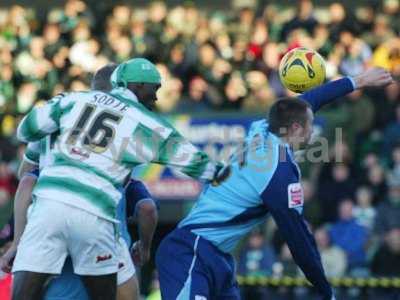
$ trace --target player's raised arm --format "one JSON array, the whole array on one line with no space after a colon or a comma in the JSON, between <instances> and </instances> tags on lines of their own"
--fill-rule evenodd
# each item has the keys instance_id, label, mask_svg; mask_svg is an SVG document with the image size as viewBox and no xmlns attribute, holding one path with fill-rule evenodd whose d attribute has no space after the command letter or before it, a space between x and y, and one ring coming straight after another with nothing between
<instances>
[{"instance_id":1,"label":"player's raised arm","mask_svg":"<svg viewBox=\"0 0 400 300\"><path fill-rule=\"evenodd\" d=\"M270 183L261 196L264 203L274 219L291 252L294 259L307 278L313 285L324 297L327 300L332 298L332 290L330 284L325 276L320 257L314 239L309 230L301 214L302 205L303 205L301 186L299 183L291 182L293 171L292 166L287 163L280 163Z\"/></svg>"},{"instance_id":2,"label":"player's raised arm","mask_svg":"<svg viewBox=\"0 0 400 300\"><path fill-rule=\"evenodd\" d=\"M38 107L33 108L22 120L19 125L17 131L17 137L20 141L24 142L28 142L37 141L49 134L50 134L58 130L60 125L60 119L63 113L68 110L73 106L73 100L67 96L61 95L53 98L45 105Z\"/></svg>"},{"instance_id":3,"label":"player's raised arm","mask_svg":"<svg viewBox=\"0 0 400 300\"><path fill-rule=\"evenodd\" d=\"M344 96L356 89L368 87L377 87L384 86L393 82L393 80L390 73L384 69L375 67L370 69L359 75L354 77L346 77L326 83L301 94L298 98L305 100L311 105L313 112L318 111L322 106L332 102L339 98Z\"/></svg>"}]
</instances>

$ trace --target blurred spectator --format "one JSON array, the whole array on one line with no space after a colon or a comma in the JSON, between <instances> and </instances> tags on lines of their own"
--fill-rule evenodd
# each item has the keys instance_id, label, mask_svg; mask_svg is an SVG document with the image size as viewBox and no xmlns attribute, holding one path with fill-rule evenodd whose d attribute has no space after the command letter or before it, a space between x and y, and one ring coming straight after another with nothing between
<instances>
[{"instance_id":1,"label":"blurred spectator","mask_svg":"<svg viewBox=\"0 0 400 300\"><path fill-rule=\"evenodd\" d=\"M244 98L247 93L247 89L244 81L242 77L239 72L234 72L229 79L227 84L225 87L225 95L228 101L225 103L224 107L227 109L235 109L239 108Z\"/></svg>"},{"instance_id":2,"label":"blurred spectator","mask_svg":"<svg viewBox=\"0 0 400 300\"><path fill-rule=\"evenodd\" d=\"M45 47L44 50L46 58L50 59L55 56L55 54L59 51L61 47L63 47L67 44L61 36L60 28L58 24L47 24L44 29L43 31L43 35L45 43Z\"/></svg>"},{"instance_id":3,"label":"blurred spectator","mask_svg":"<svg viewBox=\"0 0 400 300\"><path fill-rule=\"evenodd\" d=\"M400 98L400 85L396 82L389 85L382 89L376 89L367 91L371 96L374 102L375 110L375 122L374 127L380 131L384 130L388 125L396 120L396 107ZM379 148L379 150L383 150Z\"/></svg>"},{"instance_id":4,"label":"blurred spectator","mask_svg":"<svg viewBox=\"0 0 400 300\"><path fill-rule=\"evenodd\" d=\"M5 227L9 220L12 212L12 198L15 193L16 189L16 178L9 165L4 162L0 162L0 229L4 230L3 235L9 235L10 233L9 227Z\"/></svg>"},{"instance_id":5,"label":"blurred spectator","mask_svg":"<svg viewBox=\"0 0 400 300\"><path fill-rule=\"evenodd\" d=\"M390 163L391 172L392 176L400 176L396 174L399 174L400 172L400 144L393 149L392 154L392 159Z\"/></svg>"},{"instance_id":6,"label":"blurred spectator","mask_svg":"<svg viewBox=\"0 0 400 300\"><path fill-rule=\"evenodd\" d=\"M350 76L354 76L363 72L367 66L369 61L372 57L372 53L370 48L365 42L360 39L354 37L349 31L346 31L341 33L340 39L344 47L344 56L340 65L340 70L342 74Z\"/></svg>"},{"instance_id":7,"label":"blurred spectator","mask_svg":"<svg viewBox=\"0 0 400 300\"><path fill-rule=\"evenodd\" d=\"M273 275L278 276L291 276L295 277L299 275L299 271L300 272L298 267L294 261L290 251L289 248L286 243L284 243L281 248L278 263L274 264L273 269Z\"/></svg>"},{"instance_id":8,"label":"blurred spectator","mask_svg":"<svg viewBox=\"0 0 400 300\"><path fill-rule=\"evenodd\" d=\"M375 232L378 236L383 236L387 232L393 228L400 228L400 176L391 176L388 181L389 187L388 198L377 207L377 212L375 224L374 228Z\"/></svg>"},{"instance_id":9,"label":"blurred spectator","mask_svg":"<svg viewBox=\"0 0 400 300\"><path fill-rule=\"evenodd\" d=\"M290 32L298 28L302 28L306 29L309 34L313 34L312 33L317 25L317 21L313 15L313 4L311 0L300 0L298 2L297 11L295 17L291 20L288 23L284 24L281 35L281 39L285 41Z\"/></svg>"},{"instance_id":10,"label":"blurred spectator","mask_svg":"<svg viewBox=\"0 0 400 300\"><path fill-rule=\"evenodd\" d=\"M349 166L341 163L337 163L333 165L332 164L330 177L321 178L321 182L319 186L318 194L318 198L321 204L323 219L326 222L331 222L337 220L337 211L338 203L342 200L348 198L353 198L355 191L356 184L351 176Z\"/></svg>"},{"instance_id":11,"label":"blurred spectator","mask_svg":"<svg viewBox=\"0 0 400 300\"><path fill-rule=\"evenodd\" d=\"M276 260L274 251L265 241L264 237L262 233L256 230L251 233L248 239L247 245L244 247L239 256L238 270L238 274L245 276L249 275L252 276L272 275L272 267Z\"/></svg>"},{"instance_id":12,"label":"blurred spectator","mask_svg":"<svg viewBox=\"0 0 400 300\"><path fill-rule=\"evenodd\" d=\"M394 228L385 234L383 245L381 245L373 257L371 263L371 271L374 276L389 277L398 277L399 273L400 265L400 228ZM398 289L394 288L387 289L381 289L373 290L371 294L371 299L377 300L398 299L399 294Z\"/></svg>"},{"instance_id":13,"label":"blurred spectator","mask_svg":"<svg viewBox=\"0 0 400 300\"><path fill-rule=\"evenodd\" d=\"M263 111L267 111L268 109L273 103L275 97L272 91L269 87L268 81L266 76L262 72L258 71L251 71L246 74L246 82L249 87L249 93L246 97L243 102L243 109L256 112Z\"/></svg>"},{"instance_id":14,"label":"blurred spectator","mask_svg":"<svg viewBox=\"0 0 400 300\"><path fill-rule=\"evenodd\" d=\"M1 69L0 70L0 111L3 111L7 106L12 105L11 100L12 99L14 98L15 94L15 89L12 81L13 75L13 70L11 65L3 65Z\"/></svg>"},{"instance_id":15,"label":"blurred spectator","mask_svg":"<svg viewBox=\"0 0 400 300\"><path fill-rule=\"evenodd\" d=\"M363 36L363 38L368 44L372 46L372 48L376 48L383 43L387 41L392 39L395 35L394 31L390 25L390 18L386 15L380 14L376 16L372 30L370 32L366 32ZM379 47L375 53L374 51L374 62L384 67L388 66L379 64L379 61L385 59L386 53L385 49Z\"/></svg>"},{"instance_id":16,"label":"blurred spectator","mask_svg":"<svg viewBox=\"0 0 400 300\"><path fill-rule=\"evenodd\" d=\"M315 197L315 186L310 180L304 179L303 178L302 183L304 199L304 208L303 213L305 217L306 220L314 226L316 225L320 225L321 223L321 210L320 203Z\"/></svg>"},{"instance_id":17,"label":"blurred spectator","mask_svg":"<svg viewBox=\"0 0 400 300\"><path fill-rule=\"evenodd\" d=\"M373 193L373 204L376 205L384 200L386 196L387 191L387 187L385 175L385 171L381 165L375 164L377 165L371 165L371 167L365 171L367 172L366 176L367 176L363 181L364 184L369 186L371 189Z\"/></svg>"},{"instance_id":18,"label":"blurred spectator","mask_svg":"<svg viewBox=\"0 0 400 300\"><path fill-rule=\"evenodd\" d=\"M258 230L254 230L249 237L246 244L239 255L238 269L237 270L238 274L244 276L271 276L273 265L276 261L275 253L271 246L266 243L263 233ZM269 294L268 290L262 287L252 287L243 289L242 296L244 299L259 298L268 298Z\"/></svg>"},{"instance_id":19,"label":"blurred spectator","mask_svg":"<svg viewBox=\"0 0 400 300\"><path fill-rule=\"evenodd\" d=\"M399 275L400 265L400 228L396 228L394 227L388 231L385 235L384 242L381 246L377 251L372 260L371 265L371 270L374 275L378 276L391 277L395 277Z\"/></svg>"},{"instance_id":20,"label":"blurred spectator","mask_svg":"<svg viewBox=\"0 0 400 300\"><path fill-rule=\"evenodd\" d=\"M189 109L194 109L198 112L211 111L213 107L213 103L215 105L218 98L218 94L214 89L210 88L206 81L201 77L194 77L189 84L189 97L182 99L180 103L178 104L177 111L182 112L186 111Z\"/></svg>"},{"instance_id":21,"label":"blurred spectator","mask_svg":"<svg viewBox=\"0 0 400 300\"><path fill-rule=\"evenodd\" d=\"M354 217L359 224L363 226L369 230L371 230L374 224L376 215L376 209L372 205L372 193L370 189L366 186L360 186L356 192L356 204L357 204L354 208L353 213Z\"/></svg>"},{"instance_id":22,"label":"blurred spectator","mask_svg":"<svg viewBox=\"0 0 400 300\"><path fill-rule=\"evenodd\" d=\"M0 299L5 300L11 299L12 281L12 274L6 273L0 270ZM2 256L7 250L11 243L10 243L0 248L0 255Z\"/></svg>"},{"instance_id":23,"label":"blurred spectator","mask_svg":"<svg viewBox=\"0 0 400 300\"><path fill-rule=\"evenodd\" d=\"M351 15L349 17L342 3L336 2L332 3L329 7L330 18L331 18L328 26L330 38L335 44L338 40L339 41L341 31L342 32L351 29L354 25L354 24L351 19Z\"/></svg>"},{"instance_id":24,"label":"blurred spectator","mask_svg":"<svg viewBox=\"0 0 400 300\"><path fill-rule=\"evenodd\" d=\"M387 156L388 157L392 151L395 145L400 144L400 102L396 107L395 109L396 117L395 121L390 124L386 127L384 131L384 135L383 140L384 138L383 153L383 157Z\"/></svg>"},{"instance_id":25,"label":"blurred spectator","mask_svg":"<svg viewBox=\"0 0 400 300\"><path fill-rule=\"evenodd\" d=\"M315 237L318 248L320 252L322 263L327 277L340 277L344 275L346 271L347 267L347 261L346 254L341 248L331 244L330 238L327 230L323 226L315 231Z\"/></svg>"},{"instance_id":26,"label":"blurred spectator","mask_svg":"<svg viewBox=\"0 0 400 300\"><path fill-rule=\"evenodd\" d=\"M394 38L386 38L382 39L381 43L375 50L373 54L373 64L377 66L383 67L390 70L398 75L400 71L399 62L400 64L400 38L396 37ZM386 28L381 34L388 34L392 35L393 33L390 34L390 29ZM385 17L381 17L386 24ZM374 34L373 37L377 37Z\"/></svg>"},{"instance_id":27,"label":"blurred spectator","mask_svg":"<svg viewBox=\"0 0 400 300\"><path fill-rule=\"evenodd\" d=\"M349 107L351 117L351 121L350 128L346 128L346 135L354 135L351 137L352 141L352 145L356 142L360 136L360 134L364 134L369 131L372 127L374 123L375 108L372 101L368 95L361 90L356 90L347 96L348 101L345 102ZM354 146L350 148L354 149ZM351 132L348 131L351 130Z\"/></svg>"},{"instance_id":28,"label":"blurred spectator","mask_svg":"<svg viewBox=\"0 0 400 300\"><path fill-rule=\"evenodd\" d=\"M14 175L8 165L4 162L0 162L0 189L4 194L5 196L0 198L1 199L2 199L0 202L0 206L4 206L5 204L15 192L16 190L16 179Z\"/></svg>"},{"instance_id":29,"label":"blurred spectator","mask_svg":"<svg viewBox=\"0 0 400 300\"><path fill-rule=\"evenodd\" d=\"M353 204L351 200L344 200L339 205L339 221L333 224L329 231L329 235L333 245L339 246L346 252L349 270L356 268L365 266L366 260L366 255L365 248L368 236L367 229L358 224L353 216Z\"/></svg>"}]
</instances>

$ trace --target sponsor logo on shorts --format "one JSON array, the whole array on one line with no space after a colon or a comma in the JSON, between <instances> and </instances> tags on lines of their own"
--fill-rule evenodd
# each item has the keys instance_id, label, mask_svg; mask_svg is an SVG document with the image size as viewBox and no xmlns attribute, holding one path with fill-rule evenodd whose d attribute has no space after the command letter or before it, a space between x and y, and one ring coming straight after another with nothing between
<instances>
[{"instance_id":1,"label":"sponsor logo on shorts","mask_svg":"<svg viewBox=\"0 0 400 300\"><path fill-rule=\"evenodd\" d=\"M112 256L110 253L109 255L97 256L96 260L96 264L97 263L104 261L109 260L113 257Z\"/></svg>"},{"instance_id":2,"label":"sponsor logo on shorts","mask_svg":"<svg viewBox=\"0 0 400 300\"><path fill-rule=\"evenodd\" d=\"M124 263L120 262L118 265L118 269L120 269L124 267Z\"/></svg>"},{"instance_id":3,"label":"sponsor logo on shorts","mask_svg":"<svg viewBox=\"0 0 400 300\"><path fill-rule=\"evenodd\" d=\"M300 183L293 183L288 185L288 204L289 208L291 208L302 207L304 203L303 191L302 187Z\"/></svg>"}]
</instances>

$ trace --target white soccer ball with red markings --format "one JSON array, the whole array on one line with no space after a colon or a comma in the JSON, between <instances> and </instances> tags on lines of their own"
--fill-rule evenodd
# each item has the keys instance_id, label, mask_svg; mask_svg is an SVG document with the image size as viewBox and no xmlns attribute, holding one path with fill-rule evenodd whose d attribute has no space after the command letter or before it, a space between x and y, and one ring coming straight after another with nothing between
<instances>
[{"instance_id":1,"label":"white soccer ball with red markings","mask_svg":"<svg viewBox=\"0 0 400 300\"><path fill-rule=\"evenodd\" d=\"M318 53L316 51L301 47L293 49L285 54L280 63L279 70L280 79L284 86L293 92L300 93L322 84L325 80L326 76L326 71L325 62L322 56Z\"/></svg>"}]
</instances>

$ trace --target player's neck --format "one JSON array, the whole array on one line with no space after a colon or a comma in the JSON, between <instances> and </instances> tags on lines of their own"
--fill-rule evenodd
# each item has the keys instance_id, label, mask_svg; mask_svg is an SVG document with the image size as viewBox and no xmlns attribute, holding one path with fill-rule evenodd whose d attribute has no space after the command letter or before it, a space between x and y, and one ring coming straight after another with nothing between
<instances>
[{"instance_id":1,"label":"player's neck","mask_svg":"<svg viewBox=\"0 0 400 300\"><path fill-rule=\"evenodd\" d=\"M289 145L289 146L293 151L297 151L301 149L301 143L298 142L297 139L288 135L283 135L285 136L280 136L280 138L282 141L283 142Z\"/></svg>"}]
</instances>

